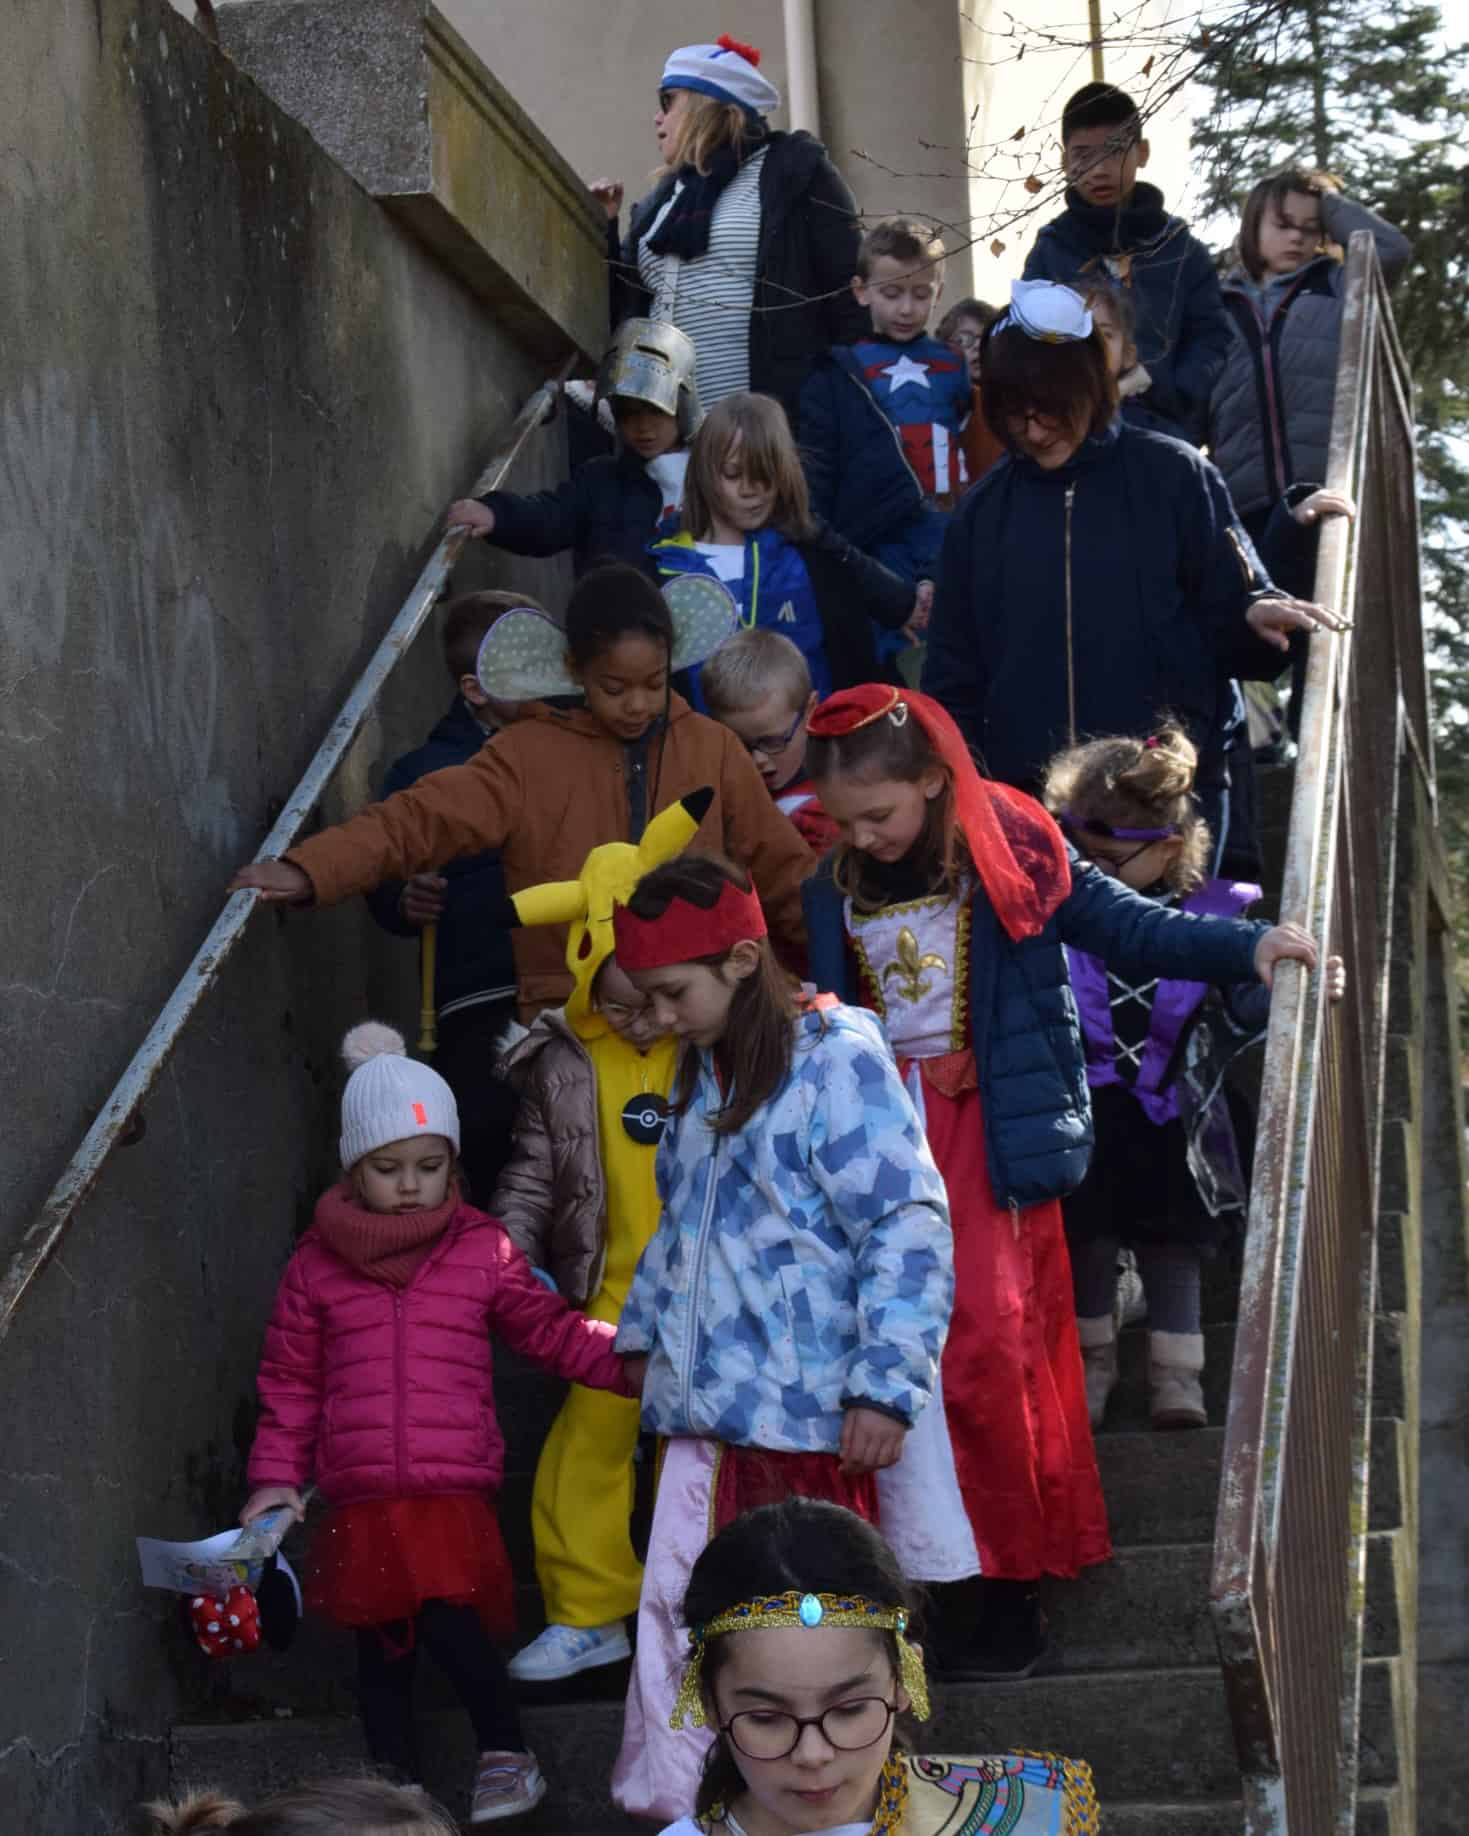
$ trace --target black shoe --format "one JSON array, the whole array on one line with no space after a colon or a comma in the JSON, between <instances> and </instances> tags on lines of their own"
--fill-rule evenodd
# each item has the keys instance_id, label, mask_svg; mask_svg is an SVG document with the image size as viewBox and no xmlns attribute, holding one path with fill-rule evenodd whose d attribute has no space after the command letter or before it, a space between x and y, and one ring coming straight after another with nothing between
<instances>
[{"instance_id":1,"label":"black shoe","mask_svg":"<svg viewBox=\"0 0 1469 1836\"><path fill-rule=\"evenodd\" d=\"M1057 1667L1057 1659L1034 1583L996 1580L984 1583L984 1603L976 1633L964 1649L952 1653L944 1667L946 1677L959 1682L1021 1680Z\"/></svg>"}]
</instances>

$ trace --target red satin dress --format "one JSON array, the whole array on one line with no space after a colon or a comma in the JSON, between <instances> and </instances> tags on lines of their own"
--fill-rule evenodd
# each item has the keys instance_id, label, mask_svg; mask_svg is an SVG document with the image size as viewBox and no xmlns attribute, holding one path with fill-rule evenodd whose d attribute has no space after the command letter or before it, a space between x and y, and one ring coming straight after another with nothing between
<instances>
[{"instance_id":1,"label":"red satin dress","mask_svg":"<svg viewBox=\"0 0 1469 1836\"><path fill-rule=\"evenodd\" d=\"M959 1485L985 1577L1024 1580L1047 1574L1070 1577L1111 1555L1106 1513L1088 1416L1068 1254L1059 1200L1015 1210L997 1203L991 1184L968 1013L970 900L919 897L857 914L847 902L847 934L859 966L865 1002L881 1015L905 1075L917 1067L929 1144L947 1187L954 1240L956 1292L942 1368L945 1407Z\"/></svg>"}]
</instances>

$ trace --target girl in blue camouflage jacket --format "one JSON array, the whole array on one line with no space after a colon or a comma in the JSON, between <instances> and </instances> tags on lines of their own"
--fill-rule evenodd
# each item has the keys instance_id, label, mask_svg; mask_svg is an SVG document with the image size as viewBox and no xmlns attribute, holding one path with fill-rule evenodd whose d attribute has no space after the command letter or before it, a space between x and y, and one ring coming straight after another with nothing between
<instances>
[{"instance_id":1,"label":"girl in blue camouflage jacket","mask_svg":"<svg viewBox=\"0 0 1469 1836\"><path fill-rule=\"evenodd\" d=\"M711 1534L745 1510L788 1496L821 1497L877 1518L877 1471L894 1465L935 1386L952 1298L952 1252L945 1189L881 1031L869 1015L833 1003L801 1012L771 954L758 901L741 871L722 861L686 855L649 873L614 916L618 962L650 998L659 1025L682 1041L669 1121L656 1163L663 1217L636 1273L619 1325L618 1350L647 1356L643 1424L666 1441L640 1608L637 1657L613 1791L624 1811L669 1819L692 1805L705 1743L671 1731L668 1716L681 1657L678 1609L693 1562Z\"/></svg>"}]
</instances>

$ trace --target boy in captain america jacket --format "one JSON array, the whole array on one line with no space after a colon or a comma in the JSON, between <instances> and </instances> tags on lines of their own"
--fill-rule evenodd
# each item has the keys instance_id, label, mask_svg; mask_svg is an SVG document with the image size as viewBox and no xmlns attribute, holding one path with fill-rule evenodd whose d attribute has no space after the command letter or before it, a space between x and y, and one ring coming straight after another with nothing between
<instances>
[{"instance_id":1,"label":"boy in captain america jacket","mask_svg":"<svg viewBox=\"0 0 1469 1836\"><path fill-rule=\"evenodd\" d=\"M892 217L876 224L864 238L852 291L873 317L873 337L830 350L816 365L803 390L801 409L802 459L817 514L886 565L916 584L933 580L949 514L968 480L960 437L971 408L971 388L965 359L929 334L929 321L942 293L944 244L927 226Z\"/></svg>"}]
</instances>

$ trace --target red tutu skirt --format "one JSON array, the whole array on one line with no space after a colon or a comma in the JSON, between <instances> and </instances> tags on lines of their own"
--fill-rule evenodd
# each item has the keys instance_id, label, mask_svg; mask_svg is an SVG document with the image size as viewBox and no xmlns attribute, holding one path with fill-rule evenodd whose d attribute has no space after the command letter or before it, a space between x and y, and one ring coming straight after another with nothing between
<instances>
[{"instance_id":1,"label":"red tutu skirt","mask_svg":"<svg viewBox=\"0 0 1469 1836\"><path fill-rule=\"evenodd\" d=\"M487 1498L479 1494L430 1494L352 1502L333 1509L319 1528L311 1548L304 1594L306 1608L348 1627L382 1626L413 1619L427 1600L474 1607L490 1638L508 1642L515 1634L514 1577L495 1514Z\"/></svg>"},{"instance_id":2,"label":"red tutu skirt","mask_svg":"<svg viewBox=\"0 0 1469 1836\"><path fill-rule=\"evenodd\" d=\"M873 1474L845 1475L835 1454L785 1452L724 1444L718 1450L713 1484L711 1535L747 1511L793 1497L821 1500L845 1507L871 1523L878 1522L876 1481Z\"/></svg>"},{"instance_id":3,"label":"red tutu skirt","mask_svg":"<svg viewBox=\"0 0 1469 1836\"><path fill-rule=\"evenodd\" d=\"M954 1242L955 1300L942 1365L944 1400L960 1490L986 1577L1030 1580L1044 1574L1070 1577L1111 1555L1106 1513L1087 1410L1069 1259L1059 1200L1012 1211L996 1203L990 1182L979 1093L974 1088L944 1089L924 1076L927 1140L947 1185Z\"/></svg>"}]
</instances>

